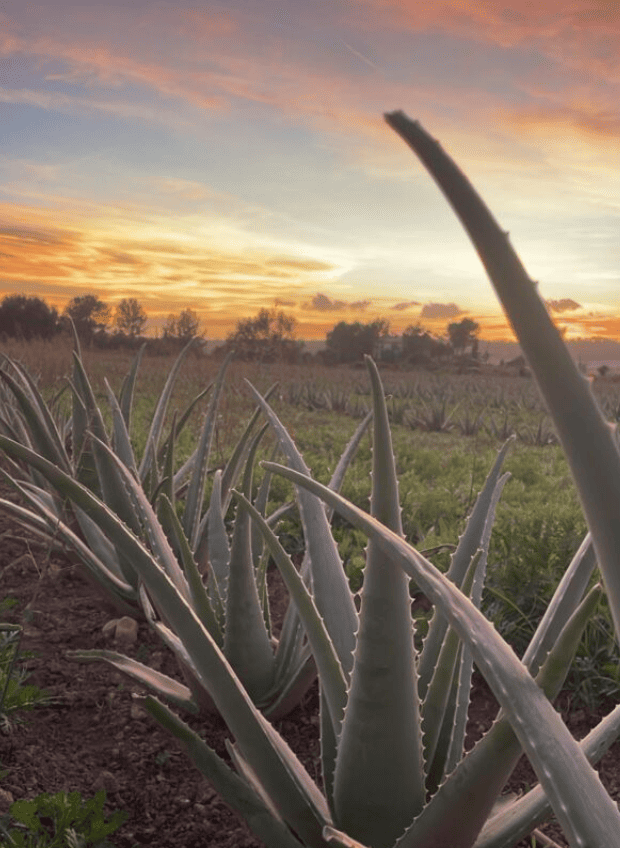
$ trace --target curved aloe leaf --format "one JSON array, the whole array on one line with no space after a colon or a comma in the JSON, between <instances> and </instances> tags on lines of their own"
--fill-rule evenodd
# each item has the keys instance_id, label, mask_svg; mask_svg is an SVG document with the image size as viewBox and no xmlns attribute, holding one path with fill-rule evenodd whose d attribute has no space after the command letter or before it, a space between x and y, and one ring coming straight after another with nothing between
<instances>
[{"instance_id":1,"label":"curved aloe leaf","mask_svg":"<svg viewBox=\"0 0 620 848\"><path fill-rule=\"evenodd\" d=\"M620 848L620 812L602 785L598 776L588 763L581 749L534 680L494 628L460 591L426 559L397 535L355 506L312 479L291 469L266 462L267 467L320 497L354 525L374 538L388 556L394 559L418 584L433 603L438 604L460 637L471 649L476 663L508 717L519 740L532 765L569 840L575 846L604 845L608 848Z\"/></svg>"},{"instance_id":2,"label":"curved aloe leaf","mask_svg":"<svg viewBox=\"0 0 620 848\"><path fill-rule=\"evenodd\" d=\"M338 825L353 837L369 843L375 848L389 848L424 805L425 791L420 712L408 577L398 564L371 537L367 552L356 646L350 689L337 751L334 779L334 808ZM372 387L374 419L371 513L398 536L403 534L392 443L384 395L376 364L366 357Z\"/></svg>"},{"instance_id":3,"label":"curved aloe leaf","mask_svg":"<svg viewBox=\"0 0 620 848\"><path fill-rule=\"evenodd\" d=\"M146 346L146 341L139 348L133 360L129 371L124 378L121 387L119 394L118 403L127 431L131 431L131 421L133 409L133 400L137 375L139 368Z\"/></svg>"},{"instance_id":4,"label":"curved aloe leaf","mask_svg":"<svg viewBox=\"0 0 620 848\"><path fill-rule=\"evenodd\" d=\"M323 505L301 489L299 493L300 510L312 577L312 587L317 606L333 641L345 674L349 676L352 665L358 621L354 602ZM257 401L275 430L283 450L291 466L298 469L303 474L309 474L309 470L290 436L274 412L254 387L246 381Z\"/></svg>"},{"instance_id":5,"label":"curved aloe leaf","mask_svg":"<svg viewBox=\"0 0 620 848\"><path fill-rule=\"evenodd\" d=\"M222 390L226 371L233 355L232 351L225 359L218 373L211 396L209 405L199 442L187 493L183 523L185 533L189 541L191 549L196 551L199 535L201 511L204 495L208 461L214 431L217 408Z\"/></svg>"},{"instance_id":6,"label":"curved aloe leaf","mask_svg":"<svg viewBox=\"0 0 620 848\"><path fill-rule=\"evenodd\" d=\"M429 802L420 816L398 843L398 848L470 848L492 810L496 800L522 754L522 748L507 718L501 715L486 734L462 760ZM598 604L602 591L596 587L583 602L564 627L536 681L551 701L557 696L572 662L584 629ZM452 826L456 816L459 820L458 830Z\"/></svg>"},{"instance_id":7,"label":"curved aloe leaf","mask_svg":"<svg viewBox=\"0 0 620 848\"><path fill-rule=\"evenodd\" d=\"M475 843L474 848L511 848L551 815L552 809L542 787L538 785L520 799L502 809L488 820ZM593 764L598 762L620 735L620 704L600 722L579 744L589 762Z\"/></svg>"},{"instance_id":8,"label":"curved aloe leaf","mask_svg":"<svg viewBox=\"0 0 620 848\"><path fill-rule=\"evenodd\" d=\"M332 642L317 609L313 598L286 552L273 532L264 519L247 498L238 493L234 493L240 507L250 515L262 534L266 544L284 580L290 595L302 620L319 672L322 689L328 704L332 723L338 733L347 697L347 688L346 681Z\"/></svg>"},{"instance_id":9,"label":"curved aloe leaf","mask_svg":"<svg viewBox=\"0 0 620 848\"><path fill-rule=\"evenodd\" d=\"M247 511L242 509L237 512L232 538L226 599L226 625L224 633L224 654L255 701L260 701L271 687L275 673L275 660L259 596L251 547L251 523ZM251 497L253 460L265 427L253 440L246 464L243 483L246 497Z\"/></svg>"},{"instance_id":10,"label":"curved aloe leaf","mask_svg":"<svg viewBox=\"0 0 620 848\"><path fill-rule=\"evenodd\" d=\"M267 806L247 781L234 773L200 737L166 707L154 698L146 697L143 702L145 707L161 725L181 741L189 757L200 771L205 775L226 803L243 817L257 837L267 845L282 848L304 848L278 816L273 814L271 805Z\"/></svg>"},{"instance_id":11,"label":"curved aloe leaf","mask_svg":"<svg viewBox=\"0 0 620 848\"><path fill-rule=\"evenodd\" d=\"M67 471L71 468L68 457L56 425L43 398L35 385L26 373L15 364L8 360L27 385L27 391L3 369L0 369L0 377L10 389L28 425L33 446L41 453Z\"/></svg>"},{"instance_id":12,"label":"curved aloe leaf","mask_svg":"<svg viewBox=\"0 0 620 848\"><path fill-rule=\"evenodd\" d=\"M575 481L591 533L608 595L617 638L620 643L620 566L618 558L620 547L620 449L592 394L589 384L579 373L533 282L529 277L512 246L471 184L453 161L417 122L411 121L401 111L385 115L387 122L416 153L444 193L471 238L529 362L553 421Z\"/></svg>"},{"instance_id":13,"label":"curved aloe leaf","mask_svg":"<svg viewBox=\"0 0 620 848\"><path fill-rule=\"evenodd\" d=\"M168 405L178 373L189 351L196 344L193 338L181 351L169 372L164 386L161 392L154 412L139 469L140 479L144 482L150 473L151 465L155 460Z\"/></svg>"},{"instance_id":14,"label":"curved aloe leaf","mask_svg":"<svg viewBox=\"0 0 620 848\"><path fill-rule=\"evenodd\" d=\"M93 649L89 650L77 650L67 651L65 655L69 659L81 662L93 662L104 661L113 667L178 707L194 714L199 712L198 706L192 698L188 687L160 672L136 660L114 651Z\"/></svg>"},{"instance_id":15,"label":"curved aloe leaf","mask_svg":"<svg viewBox=\"0 0 620 848\"><path fill-rule=\"evenodd\" d=\"M452 559L447 575L456 585L460 584L474 555L480 546L489 517L494 515L494 506L504 485L499 483L501 468L507 453L514 439L510 437L501 449L478 497ZM447 629L447 622L440 609L436 609L430 624L420 657L419 670L420 681L419 686L421 699L424 699L432 675L434 671Z\"/></svg>"}]
</instances>

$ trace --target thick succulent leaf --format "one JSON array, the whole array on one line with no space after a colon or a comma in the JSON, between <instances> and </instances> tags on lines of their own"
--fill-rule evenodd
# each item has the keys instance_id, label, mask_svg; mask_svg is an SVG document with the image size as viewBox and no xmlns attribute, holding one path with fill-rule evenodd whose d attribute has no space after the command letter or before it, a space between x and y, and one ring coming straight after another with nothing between
<instances>
[{"instance_id":1,"label":"thick succulent leaf","mask_svg":"<svg viewBox=\"0 0 620 848\"><path fill-rule=\"evenodd\" d=\"M513 328L538 384L564 450L581 499L608 595L617 638L620 643L620 566L618 560L620 545L620 449L592 394L589 383L579 372L538 291L503 232L474 188L453 161L419 124L410 120L400 111L385 116L388 123L412 148L444 193L473 242Z\"/></svg>"},{"instance_id":2,"label":"thick succulent leaf","mask_svg":"<svg viewBox=\"0 0 620 848\"><path fill-rule=\"evenodd\" d=\"M133 360L129 371L124 378L121 387L119 394L118 403L127 431L131 431L131 421L133 409L133 402L137 375L143 354L146 348L146 341L139 348Z\"/></svg>"},{"instance_id":3,"label":"thick succulent leaf","mask_svg":"<svg viewBox=\"0 0 620 848\"><path fill-rule=\"evenodd\" d=\"M294 754L257 710L215 642L164 570L142 543L93 493L41 457L22 446L0 436L0 448L10 448L14 454L37 467L57 489L80 505L108 534L113 542L126 551L159 609L163 611L171 629L183 644L191 645L196 671L202 686L208 691L241 748L244 756L263 781L267 792L284 818L309 845L323 848L322 826L329 822L329 812L325 801Z\"/></svg>"},{"instance_id":4,"label":"thick succulent leaf","mask_svg":"<svg viewBox=\"0 0 620 848\"><path fill-rule=\"evenodd\" d=\"M261 414L261 409L258 405L248 423L241 437L237 443L230 458L226 464L222 477L222 502L225 512L230 504L231 490L236 484L238 477L243 466L243 459L246 453L248 442L254 428ZM263 396L265 401L268 401L278 387L278 383L274 383Z\"/></svg>"},{"instance_id":5,"label":"thick succulent leaf","mask_svg":"<svg viewBox=\"0 0 620 848\"><path fill-rule=\"evenodd\" d=\"M120 406L107 380L108 379L104 379L113 418L113 439L112 444L113 448L121 460L132 472L137 478L138 474L134 454L125 418Z\"/></svg>"},{"instance_id":6,"label":"thick succulent leaf","mask_svg":"<svg viewBox=\"0 0 620 848\"><path fill-rule=\"evenodd\" d=\"M31 511L9 501L0 498L0 506L10 513L21 523L25 524L33 531L47 536L48 540L52 537L60 539L63 543L73 549L81 561L104 589L113 595L117 595L128 602L134 602L136 597L135 589L115 570L110 567L109 563L101 559L63 522L52 512L47 508L43 502L30 496L27 489L18 487L22 494L31 504L36 512Z\"/></svg>"},{"instance_id":7,"label":"thick succulent leaf","mask_svg":"<svg viewBox=\"0 0 620 848\"><path fill-rule=\"evenodd\" d=\"M169 402L179 371L189 351L196 344L193 338L181 351L169 372L166 381L158 399L153 415L141 463L139 469L140 479L144 482L151 471L151 465L155 460Z\"/></svg>"},{"instance_id":8,"label":"thick succulent leaf","mask_svg":"<svg viewBox=\"0 0 620 848\"><path fill-rule=\"evenodd\" d=\"M511 848L528 835L540 824L550 817L553 811L542 787L538 785L515 802L505 806L488 820L476 842L474 848ZM620 734L620 704L600 722L579 744L589 762L595 764L601 759Z\"/></svg>"},{"instance_id":9,"label":"thick succulent leaf","mask_svg":"<svg viewBox=\"0 0 620 848\"><path fill-rule=\"evenodd\" d=\"M312 576L312 585L315 601L336 649L344 672L348 677L352 667L358 621L357 612L335 541L334 541L324 507L318 500L301 489L299 493L300 511ZM289 463L303 474L309 474L309 470L290 436L271 408L248 381L249 387L274 429Z\"/></svg>"},{"instance_id":10,"label":"thick succulent leaf","mask_svg":"<svg viewBox=\"0 0 620 848\"><path fill-rule=\"evenodd\" d=\"M185 533L190 543L191 549L196 551L199 535L201 512L205 490L205 486L208 462L216 419L217 408L223 387L225 374L232 357L232 351L225 359L221 366L215 381L199 442L187 493L183 523Z\"/></svg>"},{"instance_id":11,"label":"thick succulent leaf","mask_svg":"<svg viewBox=\"0 0 620 848\"><path fill-rule=\"evenodd\" d=\"M229 574L230 550L222 506L221 478L223 473L218 469L215 474L208 513L208 589L212 603L220 620L224 621L224 614Z\"/></svg>"},{"instance_id":12,"label":"thick succulent leaf","mask_svg":"<svg viewBox=\"0 0 620 848\"><path fill-rule=\"evenodd\" d=\"M241 509L249 513L262 534L266 544L284 580L291 598L303 623L319 673L323 693L326 700L334 727L339 731L347 696L347 688L344 674L333 644L317 609L313 598L288 555L273 532L260 514L247 498L235 493Z\"/></svg>"},{"instance_id":13,"label":"thick succulent leaf","mask_svg":"<svg viewBox=\"0 0 620 848\"><path fill-rule=\"evenodd\" d=\"M310 478L286 467L266 463L266 467L318 495L354 525L374 538L383 548L387 556L392 557L417 583L431 601L439 606L463 641L470 646L476 663L506 714L546 793L568 839L575 848L604 844L608 848L620 848L620 812L602 785L598 776L588 763L581 749L534 680L494 628L460 591L426 559L396 534L338 495Z\"/></svg>"},{"instance_id":14,"label":"thick succulent leaf","mask_svg":"<svg viewBox=\"0 0 620 848\"><path fill-rule=\"evenodd\" d=\"M332 827L326 826L323 831L323 835L328 843L333 843L344 848L368 848L360 842L352 838L345 833Z\"/></svg>"},{"instance_id":15,"label":"thick succulent leaf","mask_svg":"<svg viewBox=\"0 0 620 848\"><path fill-rule=\"evenodd\" d=\"M434 766L435 757L446 714L450 709L450 696L454 689L458 673L458 661L461 644L458 635L453 628L448 628L440 651L435 669L423 703L422 714L422 725L425 761L429 767ZM469 598L480 557L483 552L479 551L474 557L460 587L462 592ZM435 766L435 773L439 769ZM429 789L434 790L434 785Z\"/></svg>"},{"instance_id":16,"label":"thick succulent leaf","mask_svg":"<svg viewBox=\"0 0 620 848\"><path fill-rule=\"evenodd\" d=\"M494 515L494 508L505 483L500 483L501 467L513 440L511 437L504 445L498 453L494 464L477 499L463 534L460 538L447 575L458 586L465 574L473 556L481 545L488 518ZM436 665L447 628L447 622L440 610L436 609L430 624L420 657L419 668L420 681L419 686L421 699L425 698L426 692Z\"/></svg>"},{"instance_id":17,"label":"thick succulent leaf","mask_svg":"<svg viewBox=\"0 0 620 848\"><path fill-rule=\"evenodd\" d=\"M49 412L46 408L42 398L38 404L30 397L30 393L26 391L4 370L0 368L0 377L9 387L18 404L29 431L31 443L35 449L51 461L68 471L70 467L69 461L55 424Z\"/></svg>"},{"instance_id":18,"label":"thick succulent leaf","mask_svg":"<svg viewBox=\"0 0 620 848\"><path fill-rule=\"evenodd\" d=\"M158 561L184 595L189 596L189 590L187 581L173 550L152 506L140 484L127 468L116 456L110 448L93 437L93 441L105 454L111 461L115 467L123 485L129 496L142 531L145 535L152 550Z\"/></svg>"},{"instance_id":19,"label":"thick succulent leaf","mask_svg":"<svg viewBox=\"0 0 620 848\"><path fill-rule=\"evenodd\" d=\"M81 662L93 662L104 661L136 682L146 687L157 696L161 697L178 707L197 715L200 709L192 698L189 688L178 681L136 660L114 651L91 649L66 651L67 658Z\"/></svg>"},{"instance_id":20,"label":"thick succulent leaf","mask_svg":"<svg viewBox=\"0 0 620 848\"><path fill-rule=\"evenodd\" d=\"M137 573L126 557L122 555L106 534L93 519L77 506L73 504L73 511L77 523L87 545L106 566L110 570L131 586L133 590L133 597L135 600L139 579Z\"/></svg>"},{"instance_id":21,"label":"thick succulent leaf","mask_svg":"<svg viewBox=\"0 0 620 848\"><path fill-rule=\"evenodd\" d=\"M317 677L317 671L314 659L306 646L299 660L295 666L288 669L288 674L276 678L273 689L267 693L263 703L259 704L266 717L272 722L284 717L302 702L304 696Z\"/></svg>"},{"instance_id":22,"label":"thick succulent leaf","mask_svg":"<svg viewBox=\"0 0 620 848\"><path fill-rule=\"evenodd\" d=\"M587 534L556 589L552 599L543 616L522 659L525 666L535 675L558 636L567 620L582 599L596 564L596 558L591 536Z\"/></svg>"},{"instance_id":23,"label":"thick succulent leaf","mask_svg":"<svg viewBox=\"0 0 620 848\"><path fill-rule=\"evenodd\" d=\"M160 501L162 511L174 537L184 573L188 582L191 598L192 607L203 624L211 634L220 648L223 644L223 636L219 622L213 610L206 588L203 583L188 542L179 519L172 505L166 496L162 495Z\"/></svg>"},{"instance_id":24,"label":"thick succulent leaf","mask_svg":"<svg viewBox=\"0 0 620 848\"><path fill-rule=\"evenodd\" d=\"M156 699L146 698L143 702L145 707L161 725L179 739L192 762L205 775L216 790L229 806L241 815L256 836L269 848L302 848L302 844L293 835L280 818L276 818L246 781L234 773L200 737L175 715Z\"/></svg>"},{"instance_id":25,"label":"thick succulent leaf","mask_svg":"<svg viewBox=\"0 0 620 848\"><path fill-rule=\"evenodd\" d=\"M251 528L250 517L245 509L237 509L231 547L226 604L226 625L224 633L224 654L254 700L259 702L271 688L275 674L275 660L258 592L251 548ZM250 495L252 481L251 468L260 433L253 445L248 457L244 479L246 495Z\"/></svg>"},{"instance_id":26,"label":"thick succulent leaf","mask_svg":"<svg viewBox=\"0 0 620 848\"><path fill-rule=\"evenodd\" d=\"M469 648L463 644L459 661L460 667L452 704L447 712L441 734L440 745L442 752L446 744L445 763L442 759L442 776L451 772L460 761L464 752L473 670L473 658ZM470 597L475 606L480 609L486 574L489 545L495 517L496 508L505 484L511 476L506 472L499 479L492 494L491 505L487 513L480 545L481 554Z\"/></svg>"},{"instance_id":27,"label":"thick succulent leaf","mask_svg":"<svg viewBox=\"0 0 620 848\"><path fill-rule=\"evenodd\" d=\"M408 577L396 562L371 537L367 552L354 663L344 720L338 743L334 781L334 807L338 826L354 837L379 848L389 848L422 808L426 794L422 748L422 735ZM387 410L383 390L376 365L366 357L372 388L374 419L371 511L376 519L402 537L398 489Z\"/></svg>"},{"instance_id":28,"label":"thick succulent leaf","mask_svg":"<svg viewBox=\"0 0 620 848\"><path fill-rule=\"evenodd\" d=\"M470 848L491 812L498 797L522 753L521 745L503 712L488 732L465 757L432 798L420 816L398 843L398 848ZM552 701L560 691L574 657L584 629L593 614L601 594L600 588L595 588L584 600L564 627L535 681ZM459 829L455 830L452 823L457 815L459 819Z\"/></svg>"},{"instance_id":29,"label":"thick succulent leaf","mask_svg":"<svg viewBox=\"0 0 620 848\"><path fill-rule=\"evenodd\" d=\"M371 410L359 424L345 448L334 470L328 486L335 491L339 492L343 483L346 472L355 456L363 437L373 418L374 411ZM331 520L331 514L328 510L328 520Z\"/></svg>"}]
</instances>

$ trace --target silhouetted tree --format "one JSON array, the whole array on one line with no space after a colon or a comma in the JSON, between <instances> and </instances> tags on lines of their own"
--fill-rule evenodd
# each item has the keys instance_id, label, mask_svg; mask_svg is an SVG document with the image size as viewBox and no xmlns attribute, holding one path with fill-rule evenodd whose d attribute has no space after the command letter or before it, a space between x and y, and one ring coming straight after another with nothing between
<instances>
[{"instance_id":1,"label":"silhouetted tree","mask_svg":"<svg viewBox=\"0 0 620 848\"><path fill-rule=\"evenodd\" d=\"M449 324L447 329L451 346L456 354L464 354L468 347L474 348L475 343L477 351L477 344L476 335L479 330L479 324L472 320L467 318L459 322Z\"/></svg>"},{"instance_id":2,"label":"silhouetted tree","mask_svg":"<svg viewBox=\"0 0 620 848\"><path fill-rule=\"evenodd\" d=\"M37 337L48 339L58 332L58 314L55 308L49 306L45 301L38 297L21 295L7 295L0 305L0 332L10 337L22 338L27 341Z\"/></svg>"},{"instance_id":3,"label":"silhouetted tree","mask_svg":"<svg viewBox=\"0 0 620 848\"><path fill-rule=\"evenodd\" d=\"M298 360L302 345L294 339L297 321L294 317L275 310L261 309L256 317L242 319L237 322L235 331L228 336L224 346L226 350L234 349L238 358L246 361L255 360L266 362L284 361L293 362Z\"/></svg>"},{"instance_id":4,"label":"silhouetted tree","mask_svg":"<svg viewBox=\"0 0 620 848\"><path fill-rule=\"evenodd\" d=\"M114 322L117 328L122 332L128 333L133 338L142 334L147 321L147 314L136 298L124 298L117 305L114 317Z\"/></svg>"},{"instance_id":5,"label":"silhouetted tree","mask_svg":"<svg viewBox=\"0 0 620 848\"><path fill-rule=\"evenodd\" d=\"M450 347L443 341L433 336L419 324L407 327L403 334L403 358L408 362L412 364L422 364L427 363L435 359L439 359L450 353Z\"/></svg>"},{"instance_id":6,"label":"silhouetted tree","mask_svg":"<svg viewBox=\"0 0 620 848\"><path fill-rule=\"evenodd\" d=\"M63 315L72 319L79 337L86 341L90 342L97 331L104 331L106 326L110 319L109 307L92 293L73 297L64 309Z\"/></svg>"},{"instance_id":7,"label":"silhouetted tree","mask_svg":"<svg viewBox=\"0 0 620 848\"><path fill-rule=\"evenodd\" d=\"M188 308L179 313L178 315L170 314L163 326L163 332L164 338L175 339L187 342L191 339L200 336L200 321L195 311Z\"/></svg>"},{"instance_id":8,"label":"silhouetted tree","mask_svg":"<svg viewBox=\"0 0 620 848\"><path fill-rule=\"evenodd\" d=\"M359 361L365 354L374 355L378 340L389 333L389 323L383 319L377 319L371 323L363 324L359 322L349 323L342 321L335 325L333 329L327 333L326 344L328 355L328 361L343 363Z\"/></svg>"}]
</instances>

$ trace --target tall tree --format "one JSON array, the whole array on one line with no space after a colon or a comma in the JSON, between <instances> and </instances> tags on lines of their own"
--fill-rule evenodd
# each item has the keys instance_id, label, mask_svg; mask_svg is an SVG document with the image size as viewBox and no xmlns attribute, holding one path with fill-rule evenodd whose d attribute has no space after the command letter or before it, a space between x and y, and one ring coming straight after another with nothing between
<instances>
[{"instance_id":1,"label":"tall tree","mask_svg":"<svg viewBox=\"0 0 620 848\"><path fill-rule=\"evenodd\" d=\"M22 338L27 341L37 337L47 339L51 338L58 330L58 314L55 308L51 307L39 297L20 295L7 295L0 305L0 332L8 336Z\"/></svg>"},{"instance_id":2,"label":"tall tree","mask_svg":"<svg viewBox=\"0 0 620 848\"><path fill-rule=\"evenodd\" d=\"M474 348L477 342L476 335L479 330L479 324L471 319L465 318L461 322L449 324L447 330L451 346L456 354L464 354L468 347Z\"/></svg>"},{"instance_id":3,"label":"tall tree","mask_svg":"<svg viewBox=\"0 0 620 848\"><path fill-rule=\"evenodd\" d=\"M370 355L374 354L378 340L389 333L389 323L383 319L378 319L365 325L359 322L349 323L342 321L335 325L333 329L326 334L326 345L330 358L336 362L354 362L360 360L365 354Z\"/></svg>"},{"instance_id":4,"label":"tall tree","mask_svg":"<svg viewBox=\"0 0 620 848\"><path fill-rule=\"evenodd\" d=\"M114 322L117 328L133 337L140 336L147 322L147 314L136 298L124 298L117 305L114 317Z\"/></svg>"},{"instance_id":5,"label":"tall tree","mask_svg":"<svg viewBox=\"0 0 620 848\"><path fill-rule=\"evenodd\" d=\"M188 308L175 315L170 313L163 326L163 333L165 338L173 338L183 341L187 341L200 335L200 321L197 314L194 310Z\"/></svg>"},{"instance_id":6,"label":"tall tree","mask_svg":"<svg viewBox=\"0 0 620 848\"><path fill-rule=\"evenodd\" d=\"M257 360L265 362L272 362L282 360L295 362L299 355L301 344L295 341L296 320L293 316L287 315L282 311L271 310L264 308L253 318L240 319L237 323L235 330L227 338L225 347L236 351L236 357L245 360Z\"/></svg>"},{"instance_id":7,"label":"tall tree","mask_svg":"<svg viewBox=\"0 0 620 848\"><path fill-rule=\"evenodd\" d=\"M71 318L80 337L87 341L91 340L97 330L104 330L110 319L109 307L96 296L92 294L87 294L73 297L64 309L63 315Z\"/></svg>"}]
</instances>

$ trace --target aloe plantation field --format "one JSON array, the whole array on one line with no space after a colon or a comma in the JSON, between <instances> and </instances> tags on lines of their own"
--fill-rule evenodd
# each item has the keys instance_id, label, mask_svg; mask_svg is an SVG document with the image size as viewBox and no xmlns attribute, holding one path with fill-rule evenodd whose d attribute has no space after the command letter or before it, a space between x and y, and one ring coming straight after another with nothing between
<instances>
[{"instance_id":1,"label":"aloe plantation field","mask_svg":"<svg viewBox=\"0 0 620 848\"><path fill-rule=\"evenodd\" d=\"M175 636L156 615L100 533L56 494L47 505L104 561L120 563L118 596L98 583L67 536L5 507L0 510L0 621L22 626L21 655L13 667L4 666L4 679L17 681L0 702L4 731L0 736L0 823L26 833L8 814L12 801L77 789L86 800L102 789L107 793L106 814L122 809L127 819L104 843L93 840L75 844L198 848L202 846L258 846L262 844L191 763L171 734L154 721L142 698L149 682L112 664L112 650L177 682L179 700L199 697L190 676L174 655ZM525 652L562 576L585 540L586 525L573 482L550 419L532 379L484 366L480 372L380 370L392 438L403 536L442 571L446 572L500 449L507 444L502 473L507 472L485 554L487 574L480 607L519 657ZM243 545L239 500L223 494L233 475L231 458L257 405L248 381L268 400L317 481L329 485L356 430L359 442L339 485L341 494L355 506L369 511L373 473L371 380L366 369L231 363L220 387L217 381L221 363L190 351L180 363L162 419L158 443L149 442L160 399L176 359L144 356L136 375L128 434L147 493L178 557L181 521L199 562L203 536L211 546L218 530L227 535L233 552ZM0 405L3 434L20 442L19 415L36 430L15 387L20 384L31 399L35 386L60 432L73 415L72 440L58 447L75 463L76 394L86 397L67 344L4 345ZM619 656L605 596L587 622L570 670L554 702L577 739L585 736L620 696ZM261 463L286 461L273 423L259 440L246 442L243 455L253 457L231 482L267 515L289 561L302 571L306 544L293 484ZM278 692L257 690L268 716L316 782L321 784L319 693L301 641L296 677ZM122 403L133 358L121 352L84 352L81 359L105 430L118 452L122 441L109 391ZM268 630L272 646L285 641L289 592L266 547L255 563L261 600L270 599ZM367 536L339 515L328 512L333 535L354 600L363 586L368 544ZM21 457L3 454L2 500L29 507L23 497L48 484ZM491 725L499 707L478 671L474 672L465 745L468 749ZM228 762L239 755L226 741L231 736L217 711L183 714L183 720ZM192 489L192 457L205 432L205 419L211 421L210 443L192 529L185 514ZM620 384L609 377L596 379L592 387L607 420L620 421ZM421 648L428 631L432 605L412 581L410 591L416 645ZM601 778L614 799L620 798L620 751L616 742L600 763ZM552 818L518 844L522 846L568 845ZM507 784L512 793L526 792L537 780L524 757ZM56 845L48 817L35 841L14 844ZM209 592L217 620L220 597L211 582ZM98 662L77 656L69 651L99 651ZM39 687L22 700L15 694L29 684ZM220 525L211 525L217 502L223 506ZM223 634L222 645L233 654L232 635ZM210 568L216 572L216 548L209 547ZM113 623L124 617L137 623L135 628ZM16 478L25 481L21 493L11 484ZM174 476L187 465L189 480ZM221 387L217 407L209 404Z\"/></svg>"}]
</instances>

